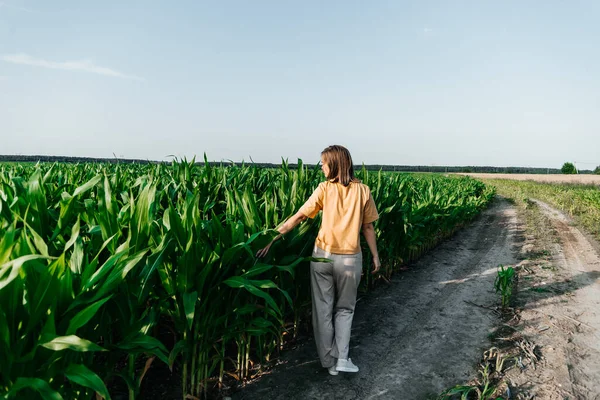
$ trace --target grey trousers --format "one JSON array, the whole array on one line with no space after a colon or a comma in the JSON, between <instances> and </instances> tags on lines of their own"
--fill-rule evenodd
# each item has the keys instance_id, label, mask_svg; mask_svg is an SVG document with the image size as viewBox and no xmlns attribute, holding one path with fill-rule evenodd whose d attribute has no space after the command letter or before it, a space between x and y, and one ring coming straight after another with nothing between
<instances>
[{"instance_id":1,"label":"grey trousers","mask_svg":"<svg viewBox=\"0 0 600 400\"><path fill-rule=\"evenodd\" d=\"M333 263L310 262L312 305L312 320L317 350L322 366L328 368L335 365L337 358L348 359L351 328L356 301L357 291L361 278L362 268L362 253L347 255L329 253L315 246L312 256L319 258L329 258Z\"/></svg>"}]
</instances>

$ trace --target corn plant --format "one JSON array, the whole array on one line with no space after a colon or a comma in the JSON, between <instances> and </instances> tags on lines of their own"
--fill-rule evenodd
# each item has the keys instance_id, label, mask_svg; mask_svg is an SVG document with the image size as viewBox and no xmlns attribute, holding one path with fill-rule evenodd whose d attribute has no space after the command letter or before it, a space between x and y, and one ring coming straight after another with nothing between
<instances>
[{"instance_id":1,"label":"corn plant","mask_svg":"<svg viewBox=\"0 0 600 400\"><path fill-rule=\"evenodd\" d=\"M462 385L458 385L449 389L448 389L443 392L438 396L437 400L447 400L450 398L454 398L459 395L461 400L468 400L471 393L477 394L477 399L479 399L479 389L475 386Z\"/></svg>"},{"instance_id":2,"label":"corn plant","mask_svg":"<svg viewBox=\"0 0 600 400\"><path fill-rule=\"evenodd\" d=\"M508 307L511 299L514 279L515 275L515 271L513 267L509 267L505 268L503 265L499 265L496 278L494 283L494 287L497 293L501 293L502 304L502 308Z\"/></svg>"},{"instance_id":3,"label":"corn plant","mask_svg":"<svg viewBox=\"0 0 600 400\"><path fill-rule=\"evenodd\" d=\"M492 384L490 377L489 364L479 365L478 373L481 377L477 383L473 385L457 385L444 391L438 396L436 400L442 400L455 399L459 395L461 400L467 400L471 398L478 400L502 400L502 397L497 397L493 395L497 391L497 387Z\"/></svg>"}]
</instances>

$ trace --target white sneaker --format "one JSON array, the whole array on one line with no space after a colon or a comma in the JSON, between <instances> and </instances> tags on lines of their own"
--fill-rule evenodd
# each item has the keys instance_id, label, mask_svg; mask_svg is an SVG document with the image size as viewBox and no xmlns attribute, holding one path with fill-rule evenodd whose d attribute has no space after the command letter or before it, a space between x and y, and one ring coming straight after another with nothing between
<instances>
[{"instance_id":1,"label":"white sneaker","mask_svg":"<svg viewBox=\"0 0 600 400\"><path fill-rule=\"evenodd\" d=\"M333 366L328 368L328 370L329 374L335 376L339 374L339 373L336 369L336 365Z\"/></svg>"},{"instance_id":2,"label":"white sneaker","mask_svg":"<svg viewBox=\"0 0 600 400\"><path fill-rule=\"evenodd\" d=\"M336 367L336 370L340 372L358 372L359 368L355 365L352 362L350 358L346 360L342 359L338 359Z\"/></svg>"}]
</instances>

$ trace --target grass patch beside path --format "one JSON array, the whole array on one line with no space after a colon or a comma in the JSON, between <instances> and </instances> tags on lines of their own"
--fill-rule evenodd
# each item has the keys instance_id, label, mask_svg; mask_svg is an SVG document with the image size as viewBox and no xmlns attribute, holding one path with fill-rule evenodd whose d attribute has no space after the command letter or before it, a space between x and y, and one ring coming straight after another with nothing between
<instances>
[{"instance_id":1,"label":"grass patch beside path","mask_svg":"<svg viewBox=\"0 0 600 400\"><path fill-rule=\"evenodd\" d=\"M585 185L555 184L540 183L529 181L519 181L499 179L482 179L482 181L488 185L495 186L498 194L504 197L510 198L518 202L529 203L532 198L543 201L564 212L571 217L586 230L593 235L596 239L600 240L600 190L597 186Z\"/></svg>"}]
</instances>

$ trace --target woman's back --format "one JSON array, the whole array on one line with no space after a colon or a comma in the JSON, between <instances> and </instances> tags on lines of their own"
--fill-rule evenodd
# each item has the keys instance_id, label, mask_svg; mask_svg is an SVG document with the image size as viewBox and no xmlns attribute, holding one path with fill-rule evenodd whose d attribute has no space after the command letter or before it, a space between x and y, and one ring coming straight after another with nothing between
<instances>
[{"instance_id":1,"label":"woman's back","mask_svg":"<svg viewBox=\"0 0 600 400\"><path fill-rule=\"evenodd\" d=\"M375 221L378 217L377 211L371 195L369 187L359 182L352 182L347 186L337 183L327 181L321 183L307 202L300 210L307 216L312 218L321 210L323 211L321 227L316 242L317 246L328 252L340 254L355 254L360 252L360 230L363 224Z\"/></svg>"}]
</instances>

